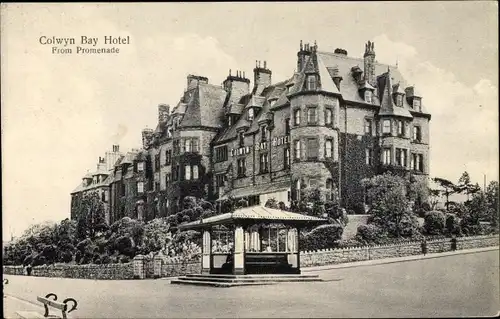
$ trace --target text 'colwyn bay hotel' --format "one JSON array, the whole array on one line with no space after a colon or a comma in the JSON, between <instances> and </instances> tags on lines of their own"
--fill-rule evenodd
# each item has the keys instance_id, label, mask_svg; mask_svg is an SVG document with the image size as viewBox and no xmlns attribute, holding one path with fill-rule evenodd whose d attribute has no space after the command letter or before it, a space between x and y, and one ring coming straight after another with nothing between
<instances>
[{"instance_id":1,"label":"text 'colwyn bay hotel'","mask_svg":"<svg viewBox=\"0 0 500 319\"><path fill-rule=\"evenodd\" d=\"M97 170L84 176L82 182L72 193L71 217L76 218L76 208L83 194L96 191L104 203L107 221L111 223L125 216L147 220L175 213L181 209L183 196L192 196L215 200L231 197L247 199L250 205L264 205L267 199L274 198L288 205L293 200L299 199L304 188L319 188L326 200L332 196L333 189L338 189L343 207L361 212L366 194L360 180L388 170L427 181L429 165L429 122L431 117L424 108L421 95L402 78L397 67L380 64L375 61L374 43L368 42L362 59L350 57L344 49L337 49L333 52L319 51L317 45L301 43L297 56L297 72L284 81L272 83L272 72L266 62L258 62L254 69L253 86L243 72L231 72L222 85L211 85L207 77L191 75L187 76L187 88L177 105L171 109L168 105L158 105L158 124L155 130L145 128L142 132L143 148L124 152L116 145L97 163Z\"/></svg>"}]
</instances>

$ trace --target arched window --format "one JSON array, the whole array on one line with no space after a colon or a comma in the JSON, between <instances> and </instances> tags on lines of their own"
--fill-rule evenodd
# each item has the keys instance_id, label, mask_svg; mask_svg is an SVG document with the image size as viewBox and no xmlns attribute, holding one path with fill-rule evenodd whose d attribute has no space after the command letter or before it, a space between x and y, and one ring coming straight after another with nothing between
<instances>
[{"instance_id":1,"label":"arched window","mask_svg":"<svg viewBox=\"0 0 500 319\"><path fill-rule=\"evenodd\" d=\"M364 99L366 103L372 103L372 92L370 90L366 90L364 93Z\"/></svg>"}]
</instances>

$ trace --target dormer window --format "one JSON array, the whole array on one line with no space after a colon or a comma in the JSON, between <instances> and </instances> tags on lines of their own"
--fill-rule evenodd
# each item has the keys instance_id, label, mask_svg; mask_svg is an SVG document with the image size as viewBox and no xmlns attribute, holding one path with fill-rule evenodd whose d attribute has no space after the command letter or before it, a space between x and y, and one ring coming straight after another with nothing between
<instances>
[{"instance_id":1,"label":"dormer window","mask_svg":"<svg viewBox=\"0 0 500 319\"><path fill-rule=\"evenodd\" d=\"M140 161L142 162L138 162L137 165L137 171L140 172L144 171L144 162Z\"/></svg>"},{"instance_id":2,"label":"dormer window","mask_svg":"<svg viewBox=\"0 0 500 319\"><path fill-rule=\"evenodd\" d=\"M364 101L367 103L372 103L372 92L370 90L366 90L364 93Z\"/></svg>"},{"instance_id":3,"label":"dormer window","mask_svg":"<svg viewBox=\"0 0 500 319\"><path fill-rule=\"evenodd\" d=\"M401 107L403 106L403 96L401 94L397 94L396 97L396 106Z\"/></svg>"},{"instance_id":4,"label":"dormer window","mask_svg":"<svg viewBox=\"0 0 500 319\"><path fill-rule=\"evenodd\" d=\"M248 111L248 119L249 121L253 121L254 117L254 110L253 108L249 108Z\"/></svg>"},{"instance_id":5,"label":"dormer window","mask_svg":"<svg viewBox=\"0 0 500 319\"><path fill-rule=\"evenodd\" d=\"M239 146L241 147L244 146L244 139L243 132L240 132L238 135L239 142Z\"/></svg>"},{"instance_id":6,"label":"dormer window","mask_svg":"<svg viewBox=\"0 0 500 319\"><path fill-rule=\"evenodd\" d=\"M307 78L307 90L316 90L317 88L317 83L316 76L314 75L309 75Z\"/></svg>"},{"instance_id":7,"label":"dormer window","mask_svg":"<svg viewBox=\"0 0 500 319\"><path fill-rule=\"evenodd\" d=\"M421 111L421 103L420 99L416 98L414 98L412 107L418 111Z\"/></svg>"},{"instance_id":8,"label":"dormer window","mask_svg":"<svg viewBox=\"0 0 500 319\"><path fill-rule=\"evenodd\" d=\"M232 124L232 116L229 116L228 119L228 126L231 126Z\"/></svg>"},{"instance_id":9,"label":"dormer window","mask_svg":"<svg viewBox=\"0 0 500 319\"><path fill-rule=\"evenodd\" d=\"M272 107L276 102L276 100L272 100L271 102L270 100L270 106Z\"/></svg>"}]
</instances>

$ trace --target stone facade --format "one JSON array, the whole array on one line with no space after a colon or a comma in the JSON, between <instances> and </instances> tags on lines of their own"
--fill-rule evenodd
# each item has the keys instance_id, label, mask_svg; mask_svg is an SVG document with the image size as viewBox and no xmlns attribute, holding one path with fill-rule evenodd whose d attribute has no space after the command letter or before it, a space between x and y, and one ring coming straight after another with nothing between
<instances>
[{"instance_id":1,"label":"stone facade","mask_svg":"<svg viewBox=\"0 0 500 319\"><path fill-rule=\"evenodd\" d=\"M286 204L299 199L305 188L320 188L324 199L330 199L337 190L342 206L363 214L365 193L360 180L389 170L408 178L415 178L427 182L429 170L429 124L431 116L426 111L420 93L403 79L397 67L376 63L374 43L368 42L362 59L348 56L346 50L338 49L333 52L319 51L317 44L301 44L297 56L297 70L287 79L273 84L271 71L265 62L257 61L253 74L253 88L243 72L230 73L221 85L211 85L207 77L188 75L186 89L174 108L162 104L158 106L158 122L155 130L145 129L142 133L142 149L120 158L115 165L110 183L110 223L124 216L147 219L173 214L182 209L182 199L186 196L204 197L215 201L231 197L247 199L251 205L264 203L271 196ZM136 165L140 159L146 165L142 174L131 174L129 165ZM144 182L143 193L137 194L137 184Z\"/></svg>"},{"instance_id":2,"label":"stone facade","mask_svg":"<svg viewBox=\"0 0 500 319\"><path fill-rule=\"evenodd\" d=\"M301 252L301 267L317 266L369 260L418 255L422 254L421 242L407 242L399 244L376 246L357 247L337 249L327 249L316 251L309 251ZM497 234L496 236L488 236L466 237L457 238L457 250L497 246L499 245L499 238ZM431 240L427 242L427 253L435 253L451 251L451 238Z\"/></svg>"}]
</instances>

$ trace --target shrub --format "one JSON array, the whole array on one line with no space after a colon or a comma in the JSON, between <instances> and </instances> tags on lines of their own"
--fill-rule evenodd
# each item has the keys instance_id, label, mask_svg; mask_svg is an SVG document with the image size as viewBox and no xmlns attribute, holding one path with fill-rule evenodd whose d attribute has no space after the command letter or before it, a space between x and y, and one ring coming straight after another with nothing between
<instances>
[{"instance_id":1,"label":"shrub","mask_svg":"<svg viewBox=\"0 0 500 319\"><path fill-rule=\"evenodd\" d=\"M100 260L101 264L110 264L111 262L111 257L109 255L105 254L103 256L102 254Z\"/></svg>"},{"instance_id":2,"label":"shrub","mask_svg":"<svg viewBox=\"0 0 500 319\"><path fill-rule=\"evenodd\" d=\"M437 211L432 211L425 214L423 227L426 234L433 235L437 235L442 234L445 229L446 223L446 219L445 215L441 212Z\"/></svg>"},{"instance_id":3,"label":"shrub","mask_svg":"<svg viewBox=\"0 0 500 319\"><path fill-rule=\"evenodd\" d=\"M46 264L47 262L46 258L41 254L37 254L33 259L32 265L34 266L38 266Z\"/></svg>"},{"instance_id":4,"label":"shrub","mask_svg":"<svg viewBox=\"0 0 500 319\"><path fill-rule=\"evenodd\" d=\"M285 203L281 201L278 203L278 206L280 210L285 210L287 209Z\"/></svg>"},{"instance_id":5,"label":"shrub","mask_svg":"<svg viewBox=\"0 0 500 319\"><path fill-rule=\"evenodd\" d=\"M186 215L185 214L182 218L182 221L185 222L190 222L191 220L190 216Z\"/></svg>"},{"instance_id":6,"label":"shrub","mask_svg":"<svg viewBox=\"0 0 500 319\"><path fill-rule=\"evenodd\" d=\"M358 226L357 231L357 235L356 233L355 239L361 243L366 244L381 244L387 241L388 234L384 229L380 227L375 224L367 224Z\"/></svg>"},{"instance_id":7,"label":"shrub","mask_svg":"<svg viewBox=\"0 0 500 319\"><path fill-rule=\"evenodd\" d=\"M129 237L123 236L121 236L117 238L115 242L115 247L117 251L121 254L125 254L126 250L128 252L132 247L132 241Z\"/></svg>"},{"instance_id":8,"label":"shrub","mask_svg":"<svg viewBox=\"0 0 500 319\"><path fill-rule=\"evenodd\" d=\"M322 225L315 228L304 236L304 249L309 250L315 250L322 249L331 248L335 247L335 243L341 239L343 231L343 227L338 224L328 224L326 225Z\"/></svg>"},{"instance_id":9,"label":"shrub","mask_svg":"<svg viewBox=\"0 0 500 319\"><path fill-rule=\"evenodd\" d=\"M34 259L32 254L28 255L24 258L22 265L23 264L25 266L31 264L33 262L33 258Z\"/></svg>"},{"instance_id":10,"label":"shrub","mask_svg":"<svg viewBox=\"0 0 500 319\"><path fill-rule=\"evenodd\" d=\"M61 253L60 261L65 262L63 263L68 263L72 261L73 259L73 254L69 251L66 250Z\"/></svg>"},{"instance_id":11,"label":"shrub","mask_svg":"<svg viewBox=\"0 0 500 319\"><path fill-rule=\"evenodd\" d=\"M265 206L265 207L277 209L279 208L278 203L275 198L270 198L266 201Z\"/></svg>"},{"instance_id":12,"label":"shrub","mask_svg":"<svg viewBox=\"0 0 500 319\"><path fill-rule=\"evenodd\" d=\"M446 213L445 229L447 234L452 235L461 235L461 231L460 224L458 217L454 214L448 213L447 215Z\"/></svg>"},{"instance_id":13,"label":"shrub","mask_svg":"<svg viewBox=\"0 0 500 319\"><path fill-rule=\"evenodd\" d=\"M120 263L127 263L131 261L129 260L131 260L129 256L123 255L122 254L119 258Z\"/></svg>"},{"instance_id":14,"label":"shrub","mask_svg":"<svg viewBox=\"0 0 500 319\"><path fill-rule=\"evenodd\" d=\"M83 253L86 250L87 246L91 245L92 243L91 239L87 238L77 244L76 248L81 252Z\"/></svg>"}]
</instances>

